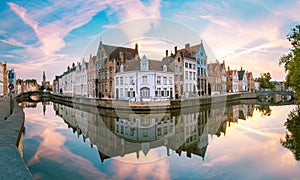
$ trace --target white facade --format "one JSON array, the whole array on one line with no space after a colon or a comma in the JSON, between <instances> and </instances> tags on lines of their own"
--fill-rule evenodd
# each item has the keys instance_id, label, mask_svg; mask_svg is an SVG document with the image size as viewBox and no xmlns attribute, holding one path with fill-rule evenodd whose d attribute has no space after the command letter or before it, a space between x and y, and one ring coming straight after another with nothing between
<instances>
[{"instance_id":1,"label":"white facade","mask_svg":"<svg viewBox=\"0 0 300 180\"><path fill-rule=\"evenodd\" d=\"M77 63L76 69L75 72L75 96L87 97L88 96L87 87L87 73L88 63L83 60L82 63Z\"/></svg>"},{"instance_id":2,"label":"white facade","mask_svg":"<svg viewBox=\"0 0 300 180\"><path fill-rule=\"evenodd\" d=\"M162 64L163 62L148 60L144 55L142 60L134 62L125 63L125 65L121 65L120 72L115 73L115 95L116 99L124 100L139 101L151 101L168 100L174 98L174 73L167 70L167 66ZM157 68L156 64L161 64L160 69ZM130 70L126 71L126 67L129 67ZM131 66L137 66L136 68Z\"/></svg>"},{"instance_id":3,"label":"white facade","mask_svg":"<svg viewBox=\"0 0 300 180\"><path fill-rule=\"evenodd\" d=\"M69 69L61 75L58 79L58 85L57 89L59 93L65 95L70 96L74 96L75 92L75 67L71 68L67 68Z\"/></svg>"},{"instance_id":4,"label":"white facade","mask_svg":"<svg viewBox=\"0 0 300 180\"><path fill-rule=\"evenodd\" d=\"M184 89L185 97L188 97L197 96L197 78L196 61L193 59L192 59L184 57Z\"/></svg>"},{"instance_id":5,"label":"white facade","mask_svg":"<svg viewBox=\"0 0 300 180\"><path fill-rule=\"evenodd\" d=\"M169 137L174 136L175 132L175 119L171 118L171 117L163 119L159 118L158 118L154 117L138 117L127 119L122 118L118 119L115 120L116 130L115 128L115 133L120 136L125 138L126 139L145 142L154 141Z\"/></svg>"},{"instance_id":6,"label":"white facade","mask_svg":"<svg viewBox=\"0 0 300 180\"><path fill-rule=\"evenodd\" d=\"M244 92L248 90L248 83L246 74L244 71L243 76L243 77L241 81L242 87L242 91Z\"/></svg>"},{"instance_id":7,"label":"white facade","mask_svg":"<svg viewBox=\"0 0 300 180\"><path fill-rule=\"evenodd\" d=\"M0 64L0 97L4 95L4 66L3 68L2 64Z\"/></svg>"},{"instance_id":8,"label":"white facade","mask_svg":"<svg viewBox=\"0 0 300 180\"><path fill-rule=\"evenodd\" d=\"M239 81L238 78L238 74L236 70L233 70L232 75L232 91L234 92L238 92L239 88L238 90Z\"/></svg>"}]
</instances>

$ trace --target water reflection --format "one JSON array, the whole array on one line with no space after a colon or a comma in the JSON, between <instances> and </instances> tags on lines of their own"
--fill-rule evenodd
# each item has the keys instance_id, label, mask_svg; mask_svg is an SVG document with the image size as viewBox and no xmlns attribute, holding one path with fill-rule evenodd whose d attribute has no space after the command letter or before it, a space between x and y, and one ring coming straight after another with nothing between
<instances>
[{"instance_id":1,"label":"water reflection","mask_svg":"<svg viewBox=\"0 0 300 180\"><path fill-rule=\"evenodd\" d=\"M179 179L187 177L194 179L212 178L217 179L271 179L275 178L282 179L291 179L299 176L300 165L295 161L292 153L281 145L280 140L285 138L285 130L283 126L284 117L293 106L271 106L272 114L262 117L257 105L253 105L252 101L214 103L210 106L205 106L189 108L183 108L179 110L156 113L131 112L100 109L72 104L44 103L38 104L36 109L31 108L25 109L27 130L24 139L24 158L35 178L52 179L59 178L76 179Z\"/></svg>"},{"instance_id":2,"label":"water reflection","mask_svg":"<svg viewBox=\"0 0 300 180\"><path fill-rule=\"evenodd\" d=\"M141 154L144 161L152 161L158 158L170 155L170 152L176 152L180 157L182 152L186 152L187 157L194 155L204 158L205 156L210 137L214 135L219 136L226 133L227 123L236 123L240 120L245 120L253 115L254 108L254 104L240 104L228 106L221 103L210 106L182 109L180 112L176 111L169 111L162 113L143 114L141 113L116 112L112 110L106 110L75 105L75 107L71 107L67 105L54 103L53 106L57 116L62 117L69 127L73 129L73 132L83 136L83 139L90 138L91 147L95 145L98 149L100 158L102 162L106 159L116 157L124 157L129 154L135 154L135 158L130 157L130 162L135 161L140 162ZM123 158L118 158L123 161L127 161L129 159Z\"/></svg>"},{"instance_id":3,"label":"water reflection","mask_svg":"<svg viewBox=\"0 0 300 180\"><path fill-rule=\"evenodd\" d=\"M289 132L286 132L285 140L281 140L281 144L286 148L293 152L295 158L298 162L300 159L300 104L293 109L293 110L289 112L287 120L284 124L288 131Z\"/></svg>"}]
</instances>

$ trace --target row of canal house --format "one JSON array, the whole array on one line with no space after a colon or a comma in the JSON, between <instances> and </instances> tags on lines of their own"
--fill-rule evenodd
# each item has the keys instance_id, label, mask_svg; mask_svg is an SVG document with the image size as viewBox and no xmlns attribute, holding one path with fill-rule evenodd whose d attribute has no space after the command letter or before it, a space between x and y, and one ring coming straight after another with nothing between
<instances>
[{"instance_id":1,"label":"row of canal house","mask_svg":"<svg viewBox=\"0 0 300 180\"><path fill-rule=\"evenodd\" d=\"M167 49L165 56L161 61L148 59L145 55L140 57L138 53L138 46L136 43L135 48L117 47L103 44L101 40L95 56L90 55L88 63L83 58L82 62L73 63L64 73L56 77L53 83L54 87L54 93L62 94L70 96L75 96L97 98L111 98L123 100L146 101L151 101L169 99L188 98L206 95L211 95L229 92L247 91L252 90L251 79L253 80L252 73L247 74L244 70L236 71L238 70L226 70L224 61L221 63L217 61L213 63L207 63L207 57L203 43L193 46L186 44L184 49L178 49L174 46L174 53L169 54ZM253 90L254 88L254 80L253 82Z\"/></svg>"}]
</instances>

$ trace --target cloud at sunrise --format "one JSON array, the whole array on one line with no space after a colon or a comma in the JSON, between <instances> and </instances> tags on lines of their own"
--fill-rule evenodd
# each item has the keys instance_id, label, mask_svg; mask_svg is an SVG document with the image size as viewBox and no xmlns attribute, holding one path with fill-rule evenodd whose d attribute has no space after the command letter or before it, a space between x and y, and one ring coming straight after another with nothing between
<instances>
[{"instance_id":1,"label":"cloud at sunrise","mask_svg":"<svg viewBox=\"0 0 300 180\"><path fill-rule=\"evenodd\" d=\"M201 42L192 42L187 33L176 37L168 36L164 41L168 41L165 46L159 43L161 31L153 35L153 40L146 38L145 45L142 37L149 37L149 32L166 20L187 28L196 33L199 37L203 38L213 52L215 56L211 56L210 61L217 59L221 61L225 60L226 64L235 69L243 68L254 73L255 78L261 73L270 72L274 80L284 80L284 69L278 65L279 59L282 55L287 54L290 46L286 36L294 26L300 22L299 6L300 8L300 0L282 1L261 1L257 0L247 1L238 1L228 0L220 1L216 0L210 1L162 1L158 0L150 1L131 0L127 1L108 0L100 1L83 1L79 0L71 1L14 1L0 1L1 12L0 43L0 61L8 63L8 68L14 68L18 78L24 79L35 78L41 83L42 72L46 71L47 80L53 81L55 75L59 75L65 71L67 66L84 58L86 59L88 54L95 54L96 47L89 48L94 42L99 43L99 34L104 44L113 43L112 36L108 37L102 36L112 28L119 27L126 40L122 43L132 47L135 42L139 42L139 53L155 52L158 60L160 52L162 58L166 49L173 50L173 45L177 45L179 49L184 47L185 43L197 44ZM171 34L180 30L171 25L165 27L165 33ZM148 23L138 24L132 24L128 27L130 21L146 18ZM154 19L163 19L160 22Z\"/></svg>"}]
</instances>

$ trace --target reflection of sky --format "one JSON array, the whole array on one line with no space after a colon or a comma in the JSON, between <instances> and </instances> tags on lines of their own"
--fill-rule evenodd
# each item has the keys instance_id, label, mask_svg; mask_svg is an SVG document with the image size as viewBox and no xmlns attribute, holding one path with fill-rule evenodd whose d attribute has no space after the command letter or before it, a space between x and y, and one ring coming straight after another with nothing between
<instances>
[{"instance_id":1,"label":"reflection of sky","mask_svg":"<svg viewBox=\"0 0 300 180\"><path fill-rule=\"evenodd\" d=\"M69 129L62 119L56 116L51 106L47 106L46 114L43 117L41 104L39 104L36 109L25 109L26 117L26 134L24 137L24 158L35 178L53 178L57 177L70 179L74 178L95 179L145 179L149 178L154 179L180 179L184 178L197 179L209 178L216 179L294 179L300 178L300 166L299 162L295 161L293 154L287 149L283 148L280 143L280 138L284 138L286 129L283 125L287 117L287 114L294 106L276 107L271 107L272 111L271 116L262 116L256 109L251 117L246 120L239 120L238 123L232 123L231 126L226 128L226 133L218 137L214 136L209 143L204 160L200 156L192 155L192 158L187 158L185 151L179 156L176 152L171 152L169 157L157 158L161 157L160 150L151 152L144 158L141 152L140 161L137 161L135 152L124 156L106 160L101 165L97 148L91 148L89 140L83 141L82 135L78 136L77 132L73 133L73 129ZM147 159L157 159L151 162Z\"/></svg>"},{"instance_id":2,"label":"reflection of sky","mask_svg":"<svg viewBox=\"0 0 300 180\"><path fill-rule=\"evenodd\" d=\"M209 144L204 163L199 159L190 163L189 163L187 159L176 159L172 164L181 164L181 167L185 169L190 169L195 166L198 167L198 171L195 171L195 177L222 179L291 179L300 177L300 166L299 162L296 162L292 153L288 150L282 147L280 143L280 138L284 138L285 133L285 129L283 125L287 116L287 112L291 110L293 106L287 107L271 107L272 111L272 115L268 117L261 117L259 111L254 111L254 116L246 121L239 120L238 124L231 125L231 127L227 128L226 135L219 138L214 138ZM183 169L182 172L188 175ZM175 171L175 176L178 174Z\"/></svg>"}]
</instances>

